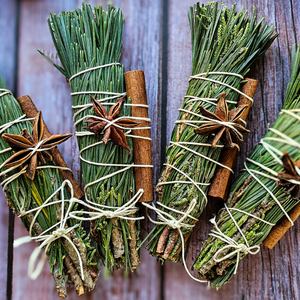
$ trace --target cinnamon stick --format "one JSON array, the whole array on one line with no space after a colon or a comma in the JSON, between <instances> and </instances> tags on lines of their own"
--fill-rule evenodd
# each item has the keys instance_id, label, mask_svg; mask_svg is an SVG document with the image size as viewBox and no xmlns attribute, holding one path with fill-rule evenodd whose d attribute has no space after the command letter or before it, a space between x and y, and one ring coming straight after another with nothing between
<instances>
[{"instance_id":1,"label":"cinnamon stick","mask_svg":"<svg viewBox=\"0 0 300 300\"><path fill-rule=\"evenodd\" d=\"M25 113L28 118L33 118L37 115L38 111L35 105L31 99L28 95L27 95L17 98L17 100L21 107L23 112ZM72 184L74 191L74 196L79 199L83 197L84 195L79 185L75 179L72 172L67 170L59 170L63 176L64 180L68 179ZM56 147L53 148L49 150L51 154L56 165L59 166L68 168L68 167L63 158L58 148ZM43 138L46 138L51 136L51 135L45 123L44 135Z\"/></svg>"},{"instance_id":2,"label":"cinnamon stick","mask_svg":"<svg viewBox=\"0 0 300 300\"><path fill-rule=\"evenodd\" d=\"M221 199L224 201L226 201L228 195L232 172L227 169L223 167L218 165L215 172L208 195L213 198L217 199ZM233 148L224 148L222 151L219 162L221 164L233 169L235 166L238 151L237 146ZM246 78L247 82L243 85L241 91L249 97L253 98L258 84L257 80ZM247 105L249 106L245 110L241 116L242 120L246 121L249 113L252 102L244 96L240 95L239 99L238 106Z\"/></svg>"},{"instance_id":3,"label":"cinnamon stick","mask_svg":"<svg viewBox=\"0 0 300 300\"><path fill-rule=\"evenodd\" d=\"M283 216L278 222L271 230L269 234L263 242L264 245L270 249L272 249L291 226L291 224L289 220L288 220L286 216ZM289 213L290 219L294 222L300 215L300 204L299 202Z\"/></svg>"},{"instance_id":4,"label":"cinnamon stick","mask_svg":"<svg viewBox=\"0 0 300 300\"><path fill-rule=\"evenodd\" d=\"M136 70L125 73L125 80L127 96L131 98L132 104L138 104L147 105L147 100L145 80L144 72L140 70ZM145 191L143 195L138 202L148 202L153 201L154 197L153 184L153 172L152 168L148 167L136 167L134 171L135 173L135 178L136 190L141 188ZM152 165L151 144L151 140L137 138L133 138L134 158L134 163L140 165ZM148 108L136 106L132 106L132 116L135 117L148 118ZM132 131L134 135L150 138L150 129L138 129ZM139 126L142 127L149 127L149 122L142 120Z\"/></svg>"}]
</instances>

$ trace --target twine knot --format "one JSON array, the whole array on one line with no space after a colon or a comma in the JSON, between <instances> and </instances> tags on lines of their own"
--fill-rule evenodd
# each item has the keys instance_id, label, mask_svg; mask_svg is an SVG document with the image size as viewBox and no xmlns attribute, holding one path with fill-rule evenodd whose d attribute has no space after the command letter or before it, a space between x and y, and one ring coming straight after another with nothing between
<instances>
[{"instance_id":1,"label":"twine knot","mask_svg":"<svg viewBox=\"0 0 300 300\"><path fill-rule=\"evenodd\" d=\"M112 211L103 211L103 216L104 216L108 218L114 218L116 215L116 213Z\"/></svg>"},{"instance_id":2,"label":"twine knot","mask_svg":"<svg viewBox=\"0 0 300 300\"><path fill-rule=\"evenodd\" d=\"M260 250L260 249L259 245L249 246L248 242L240 228L237 224L235 220L232 216L228 208L225 203L225 207L229 215L232 219L237 228L240 232L245 242L245 244L243 243L239 244L233 239L229 237L221 231L217 225L215 217L209 221L215 226L213 227L217 230L212 230L210 234L209 235L219 239L227 244L223 247L221 248L214 254L213 259L216 262L222 262L235 255L237 255L236 263L235 267L234 274L236 274L240 258L240 254L243 253L246 255L249 254L253 255L257 254ZM223 251L233 249L231 248L235 249L235 250L224 256L219 258L217 258Z\"/></svg>"},{"instance_id":3,"label":"twine knot","mask_svg":"<svg viewBox=\"0 0 300 300\"><path fill-rule=\"evenodd\" d=\"M59 229L52 232L53 237L58 238L59 238L67 234L67 232L65 228L59 228Z\"/></svg>"},{"instance_id":4,"label":"twine knot","mask_svg":"<svg viewBox=\"0 0 300 300\"><path fill-rule=\"evenodd\" d=\"M144 189L139 189L132 199L120 207L108 206L92 202L87 199L85 204L85 202L81 203L92 211L74 211L70 212L70 216L75 219L80 220L96 220L102 217L111 218L109 219L115 218L119 218L129 220L140 220L145 218L143 217L129 217L129 215L133 215L137 212L139 208L135 206L144 193ZM91 217L80 216L83 214L87 214ZM114 211L111 210L114 209Z\"/></svg>"},{"instance_id":5,"label":"twine knot","mask_svg":"<svg viewBox=\"0 0 300 300\"><path fill-rule=\"evenodd\" d=\"M174 229L180 229L182 227L182 223L179 223L179 220L175 220L171 219L173 220L168 221L168 226Z\"/></svg>"},{"instance_id":6,"label":"twine knot","mask_svg":"<svg viewBox=\"0 0 300 300\"><path fill-rule=\"evenodd\" d=\"M203 282L207 283L207 280L201 280L194 277L189 271L186 264L185 255L185 240L181 228L183 227L187 228L191 228L196 225L183 223L186 218L190 218L196 221L199 220L190 215L197 203L197 200L194 198L191 202L186 212L184 212L168 207L159 202L156 203L164 208L179 214L183 215L179 220L175 219L172 215L162 210L157 208L154 204L150 205L147 203L141 203L145 206L153 210L157 213L159 221L155 221L147 214L149 220L153 223L159 225L166 225L174 229L178 230L180 236L182 247L182 258L185 269L189 276L194 280L198 282Z\"/></svg>"},{"instance_id":7,"label":"twine knot","mask_svg":"<svg viewBox=\"0 0 300 300\"><path fill-rule=\"evenodd\" d=\"M19 212L18 217L22 217L26 215L27 214L25 210L23 209L25 208L21 208Z\"/></svg>"},{"instance_id":8,"label":"twine knot","mask_svg":"<svg viewBox=\"0 0 300 300\"><path fill-rule=\"evenodd\" d=\"M72 184L69 180L65 180L62 184L49 198L44 201L42 205L36 208L30 210L26 212L22 209L20 214L23 216L27 214L35 212L35 214L30 226L29 232L30 236L25 237L15 240L14 247L17 247L32 240L34 240L41 243L39 247L35 248L30 257L28 265L28 276L33 280L37 278L40 274L43 268L43 266L46 260L46 254L51 244L56 240L60 238L65 238L71 245L74 249L78 257L80 267L80 271L82 280L84 280L84 275L83 264L81 256L77 248L71 239L66 235L74 229L80 226L79 222L73 226L66 229L67 224L66 223L70 216L70 212L73 206L73 203L77 202L82 204L83 202L81 200L74 198L74 192ZM56 224L52 226L36 236L32 236L32 232L33 226L40 212L45 208L51 205L56 205L54 204L61 203L61 212L60 221ZM64 199L64 188L67 184L70 189L71 196L69 200ZM34 270L35 263L42 248L46 247L42 257L38 263L37 268ZM61 194L61 200L54 201L50 202L53 198L60 190ZM70 202L66 213L64 213L65 207L65 202ZM55 228L55 230L51 233L47 233Z\"/></svg>"}]
</instances>

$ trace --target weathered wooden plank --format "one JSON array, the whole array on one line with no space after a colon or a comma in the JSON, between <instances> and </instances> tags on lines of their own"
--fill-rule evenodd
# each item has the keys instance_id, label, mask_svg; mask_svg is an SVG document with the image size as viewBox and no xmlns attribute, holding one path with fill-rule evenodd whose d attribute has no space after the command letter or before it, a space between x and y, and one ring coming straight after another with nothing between
<instances>
[{"instance_id":1,"label":"weathered wooden plank","mask_svg":"<svg viewBox=\"0 0 300 300\"><path fill-rule=\"evenodd\" d=\"M62 75L49 64L37 53L36 49L41 49L57 62L57 58L46 21L50 12L56 13L60 11L72 10L81 7L81 1L71 1L55 2L47 0L36 2L27 0L21 2L19 65L19 95L24 94L31 95L38 108L42 110L45 121L52 132L70 132L73 125L72 121L71 98L69 94L69 88ZM150 115L154 124L158 124L160 99L158 94L159 88L159 47L160 21L159 2L147 1L138 4L134 1L126 0L114 3L117 7L121 7L126 18L124 35L123 60L126 71L137 69L145 70L148 99L150 106ZM135 299L158 299L160 294L160 268L155 261L146 251L142 251L142 263L137 271L125 278L122 272L115 272L108 281L104 281L103 272L94 291L89 295L82 295L81 299ZM25 292L27 297L42 298L47 297L53 299L57 298L52 278L50 278L48 266L44 268L43 273L35 282L31 282L26 276L27 268L27 262L30 254L36 245L32 243L15 250L14 273L14 288L13 299L21 299ZM78 152L73 150L77 143L74 137L71 142L60 148L68 163L80 179ZM152 129L153 145L153 162L156 166L160 164L160 132L159 125ZM16 238L27 234L18 220L16 224ZM89 1L93 5L102 5L105 10L108 1ZM147 221L142 224L144 230L143 237L149 225ZM76 293L70 292L69 296L72 300ZM157 178L157 168L154 174Z\"/></svg>"},{"instance_id":2,"label":"weathered wooden plank","mask_svg":"<svg viewBox=\"0 0 300 300\"><path fill-rule=\"evenodd\" d=\"M1 47L0 48L0 76L2 76L6 83L8 88L13 91L15 90L16 60L16 54L17 40L16 36L17 22L17 1L8 1L0 0L0 28L3 28L0 32ZM2 292L3 298L6 290L7 275L8 245L8 234L13 234L13 229L12 227L9 233L9 209L6 204L6 199L1 188L0 197L0 229L2 234L0 236L0 268L2 271L0 275L0 289ZM12 226L13 224L13 214L10 215ZM7 292L10 294L10 284ZM5 10L1 8L5 6ZM10 242L10 247L13 245Z\"/></svg>"},{"instance_id":3,"label":"weathered wooden plank","mask_svg":"<svg viewBox=\"0 0 300 300\"><path fill-rule=\"evenodd\" d=\"M213 290L207 290L205 285L197 283L189 278L180 264L167 263L165 267L164 288L165 299L193 299L201 295L201 299L242 299L242 295L246 295L246 299L299 299L299 285L296 279L300 274L296 263L299 257L299 241L298 234L300 225L297 221L295 226L290 230L274 249L270 251L263 247L258 255L245 258L239 265L238 274L233 277L230 283L217 292ZM259 80L259 86L256 93L254 105L249 120L251 132L246 138L247 142L243 144L241 154L238 160L236 171L242 168L245 158L267 130L267 124L273 122L281 109L290 73L290 57L292 43L299 41L299 3L295 1L240 1L250 10L256 5L258 16L264 15L267 21L277 25L280 36L264 56L254 67L251 72L251 77ZM183 1L169 0L169 47L168 68L169 72L168 81L168 112L167 117L168 131L167 138L170 139L171 132L178 114L177 110L181 105L187 86L187 81L190 75L191 65L191 50L189 25L186 13L190 5L194 4L193 0ZM187 265L191 266L198 254L201 246L201 242L206 238L211 227L209 220L220 208L221 203L209 203L193 232ZM230 5L235 1L227 1L226 4Z\"/></svg>"}]
</instances>

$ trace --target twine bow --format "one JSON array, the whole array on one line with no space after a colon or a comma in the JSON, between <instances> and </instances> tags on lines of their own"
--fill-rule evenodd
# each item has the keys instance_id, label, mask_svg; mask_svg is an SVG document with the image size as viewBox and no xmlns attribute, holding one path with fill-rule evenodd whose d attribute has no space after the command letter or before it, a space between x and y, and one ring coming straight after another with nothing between
<instances>
[{"instance_id":1,"label":"twine bow","mask_svg":"<svg viewBox=\"0 0 300 300\"><path fill-rule=\"evenodd\" d=\"M77 254L80 266L81 276L82 280L84 280L84 276L83 265L82 259L78 250L72 241L68 236L71 231L79 226L79 223L69 228L65 228L66 222L70 217L70 211L72 207L75 202L79 203L83 202L74 197L74 192L72 184L69 180L65 180L62 184L42 205L37 208L30 210L26 212L22 211L22 216L31 213L36 212L30 226L29 232L30 236L21 238L14 241L14 247L17 247L32 240L39 242L42 242L40 246L35 248L30 257L28 265L28 276L33 280L37 278L40 274L43 268L44 264L46 260L46 253L52 242L60 238L65 238L72 246ZM46 207L57 203L61 203L61 220L57 223L46 230L37 236L32 237L32 229L36 219L41 211ZM68 201L64 199L64 188L67 184L70 187L71 197ZM40 252L43 247L45 247L44 253L42 257L38 263L37 267L34 271L34 266L38 256ZM61 190L61 200L50 202L50 200ZM64 210L65 202L69 202L69 206L67 210L66 214L64 214ZM53 233L45 234L55 228L57 229L51 232Z\"/></svg>"},{"instance_id":2,"label":"twine bow","mask_svg":"<svg viewBox=\"0 0 300 300\"><path fill-rule=\"evenodd\" d=\"M226 243L227 243L227 245L218 250L214 255L213 258L215 262L221 262L237 254L237 258L235 267L234 274L236 274L239 262L240 254L241 253L254 255L258 253L260 249L259 245L249 246L248 242L247 241L243 235L246 245L242 243L243 244L238 244L236 241L231 238L227 236L219 229L215 220L215 218L214 218L209 221L214 225L214 226L217 230L218 231L212 230L209 235L217 238L221 240ZM227 249L231 249L232 248L236 249L234 251L221 258L216 258L218 257L220 253Z\"/></svg>"},{"instance_id":3,"label":"twine bow","mask_svg":"<svg viewBox=\"0 0 300 300\"><path fill-rule=\"evenodd\" d=\"M153 223L159 225L166 225L174 229L177 229L180 235L182 246L182 258L185 269L189 276L194 280L201 283L206 282L208 281L204 280L201 280L194 277L189 271L186 264L185 257L185 242L183 234L181 228L183 227L187 228L191 228L195 226L195 225L183 223L186 218L190 218L197 221L199 220L190 215L197 203L196 199L194 198L191 202L186 212L179 211L172 208L166 206L159 202L157 202L157 204L163 207L179 214L180 214L184 215L178 220L168 213L157 208L154 204L150 205L146 203L141 203L148 208L153 210L157 213L158 217L161 221L162 222L153 220L148 214L148 216L149 220Z\"/></svg>"},{"instance_id":4,"label":"twine bow","mask_svg":"<svg viewBox=\"0 0 300 300\"><path fill-rule=\"evenodd\" d=\"M92 202L86 199L87 203L81 203L93 211L72 211L69 215L73 218L79 220L94 220L98 219L102 217L111 218L119 218L129 220L140 220L145 218L143 217L128 217L128 215L132 215L138 211L138 209L135 205L143 195L144 191L143 189L139 189L132 199L123 205L124 206L118 207L108 206ZM91 217L82 217L77 214L89 214ZM109 209L111 210L104 210Z\"/></svg>"}]
</instances>

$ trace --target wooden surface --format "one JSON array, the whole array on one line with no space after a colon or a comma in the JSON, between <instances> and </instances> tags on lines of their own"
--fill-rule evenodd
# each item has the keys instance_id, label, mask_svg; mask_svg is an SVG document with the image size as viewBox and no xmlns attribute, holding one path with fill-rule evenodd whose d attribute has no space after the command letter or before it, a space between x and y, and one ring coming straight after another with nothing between
<instances>
[{"instance_id":1,"label":"wooden surface","mask_svg":"<svg viewBox=\"0 0 300 300\"><path fill-rule=\"evenodd\" d=\"M187 88L187 82L191 68L191 54L190 33L187 15L188 8L196 0L118 0L113 3L124 11L125 19L125 27L122 59L126 71L142 68L145 72L148 98L152 123L152 137L153 163L155 167L155 183L159 174L162 161L161 148L169 140L174 123ZM81 296L80 299L154 299L240 299L245 295L247 299L300 299L299 269L300 223L298 220L272 251L262 247L258 255L245 258L239 265L238 274L234 276L230 283L217 292L191 280L185 272L181 264L168 263L162 268L143 248L142 253L142 263L137 271L125 278L121 272L114 273L109 280L105 281L102 274L94 291L88 295ZM43 113L44 119L52 133L65 133L73 131L72 120L71 99L68 86L63 76L42 58L36 50L41 49L57 62L57 58L47 25L46 20L50 12L55 13L74 9L81 6L81 1L71 0L20 0L0 1L0 73L17 96L29 94ZM249 120L251 132L246 138L247 143L243 144L236 170L240 169L245 158L267 130L267 123L272 123L281 109L290 72L291 43L299 42L300 32L300 0L243 0L238 5L244 4L249 10L255 4L259 16L264 15L268 21L276 25L280 35L264 57L253 67L250 75L259 81L254 104ZM14 250L12 299L58 299L48 265L44 269L42 275L35 281L30 281L26 276L28 259L36 244L30 243ZM4 292L10 285L6 278L8 239L8 209L2 191L0 198L0 291L0 299L5 299ZM211 229L208 221L220 207L220 203L209 203L193 232L187 265L191 266L199 252L203 240ZM60 147L67 163L72 169L80 180L78 153L75 137ZM17 217L15 223L15 238L23 236L27 234ZM101 4L106 8L107 0L88 1L93 5ZM143 222L143 236L151 226L148 222ZM69 290L69 299L77 299L75 292ZM226 1L229 6L235 1Z\"/></svg>"}]
</instances>

